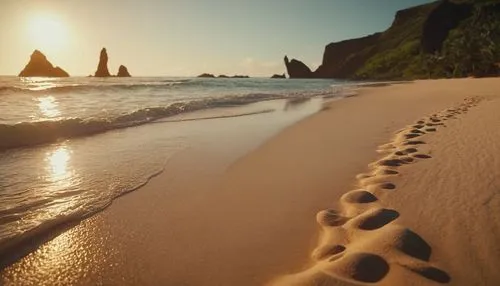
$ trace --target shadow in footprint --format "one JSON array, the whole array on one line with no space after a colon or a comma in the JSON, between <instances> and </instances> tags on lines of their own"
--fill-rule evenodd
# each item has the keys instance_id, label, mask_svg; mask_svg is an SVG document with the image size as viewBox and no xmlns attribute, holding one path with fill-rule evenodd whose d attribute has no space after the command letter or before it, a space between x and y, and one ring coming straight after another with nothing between
<instances>
[{"instance_id":1,"label":"shadow in footprint","mask_svg":"<svg viewBox=\"0 0 500 286\"><path fill-rule=\"evenodd\" d=\"M426 128L425 130L428 132L435 132L438 130L435 128Z\"/></svg>"},{"instance_id":2,"label":"shadow in footprint","mask_svg":"<svg viewBox=\"0 0 500 286\"><path fill-rule=\"evenodd\" d=\"M427 144L423 141L416 141L415 140L411 141L405 142L405 145L418 145Z\"/></svg>"},{"instance_id":3,"label":"shadow in footprint","mask_svg":"<svg viewBox=\"0 0 500 286\"><path fill-rule=\"evenodd\" d=\"M396 185L392 183L383 183L382 185L381 183L381 188L384 189L392 190L396 188Z\"/></svg>"},{"instance_id":4,"label":"shadow in footprint","mask_svg":"<svg viewBox=\"0 0 500 286\"><path fill-rule=\"evenodd\" d=\"M415 269L410 269L410 270L423 276L428 279L435 281L439 283L448 283L451 281L451 277L445 272L444 271L434 267L430 266L428 267L421 268Z\"/></svg>"},{"instance_id":5,"label":"shadow in footprint","mask_svg":"<svg viewBox=\"0 0 500 286\"><path fill-rule=\"evenodd\" d=\"M345 274L349 276L353 279L359 281L367 283L374 283L379 281L383 279L389 271L389 264L381 257L377 255L369 253L354 253L344 257L342 263L346 265Z\"/></svg>"},{"instance_id":6,"label":"shadow in footprint","mask_svg":"<svg viewBox=\"0 0 500 286\"><path fill-rule=\"evenodd\" d=\"M417 234L409 229L405 229L398 237L395 244L395 247L404 253L408 255L424 261L429 261L431 254L432 250L429 244L422 238Z\"/></svg>"},{"instance_id":7,"label":"shadow in footprint","mask_svg":"<svg viewBox=\"0 0 500 286\"><path fill-rule=\"evenodd\" d=\"M414 159L410 157L405 157L401 158L401 161L406 164L411 163L415 160Z\"/></svg>"},{"instance_id":8,"label":"shadow in footprint","mask_svg":"<svg viewBox=\"0 0 500 286\"><path fill-rule=\"evenodd\" d=\"M385 169L387 170L383 170L383 174L386 175L395 175L399 174L399 172L395 170L389 170Z\"/></svg>"},{"instance_id":9,"label":"shadow in footprint","mask_svg":"<svg viewBox=\"0 0 500 286\"><path fill-rule=\"evenodd\" d=\"M365 230L374 230L382 227L386 225L394 220L399 217L399 213L397 211L389 209L379 209L368 215L364 218L362 220L359 225L359 228Z\"/></svg>"},{"instance_id":10,"label":"shadow in footprint","mask_svg":"<svg viewBox=\"0 0 500 286\"><path fill-rule=\"evenodd\" d=\"M417 154L413 155L413 157L421 159L427 159L432 158L431 156L424 154Z\"/></svg>"},{"instance_id":11,"label":"shadow in footprint","mask_svg":"<svg viewBox=\"0 0 500 286\"><path fill-rule=\"evenodd\" d=\"M420 134L412 133L408 134L406 134L405 137L406 139L410 139L415 138L421 136Z\"/></svg>"},{"instance_id":12,"label":"shadow in footprint","mask_svg":"<svg viewBox=\"0 0 500 286\"><path fill-rule=\"evenodd\" d=\"M392 167L396 167L400 166L405 163L402 160L398 159L387 159L379 162L379 165L384 166Z\"/></svg>"}]
</instances>

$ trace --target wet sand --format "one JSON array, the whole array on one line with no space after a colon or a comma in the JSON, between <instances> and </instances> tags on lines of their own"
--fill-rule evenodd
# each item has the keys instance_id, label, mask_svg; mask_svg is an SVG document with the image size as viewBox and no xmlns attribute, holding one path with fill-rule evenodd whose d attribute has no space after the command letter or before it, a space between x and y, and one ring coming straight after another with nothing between
<instances>
[{"instance_id":1,"label":"wet sand","mask_svg":"<svg viewBox=\"0 0 500 286\"><path fill-rule=\"evenodd\" d=\"M360 95L333 102L321 111L287 128L258 147L238 148L255 136L240 126L225 129L196 147L182 152L169 161L165 171L144 187L115 201L112 206L60 235L2 272L0 281L6 285L74 284L155 285L347 285L369 283L384 285L495 285L500 279L494 268L500 261L500 249L497 243L500 233L498 185L500 187L499 131L500 79L464 79L428 81L360 89ZM252 120L264 115L252 115L244 120Z\"/></svg>"}]
</instances>

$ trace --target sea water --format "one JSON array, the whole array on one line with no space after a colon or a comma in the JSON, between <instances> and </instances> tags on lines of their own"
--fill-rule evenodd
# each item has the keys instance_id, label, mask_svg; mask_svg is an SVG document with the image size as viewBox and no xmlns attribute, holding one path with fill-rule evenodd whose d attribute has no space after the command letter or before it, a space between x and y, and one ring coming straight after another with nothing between
<instances>
[{"instance_id":1,"label":"sea water","mask_svg":"<svg viewBox=\"0 0 500 286\"><path fill-rule=\"evenodd\" d=\"M175 154L189 147L189 137L201 129L176 128L168 124L173 121L200 120L218 117L228 121L243 116L263 116L268 113L281 112L265 101L283 101L283 110L312 98L344 97L343 87L347 84L333 80L295 80L271 79L175 78L169 77L147 78L34 78L0 77L0 254L13 251L18 245L68 222L81 220L107 207L114 199L147 183L149 179L162 172L166 162Z\"/></svg>"}]
</instances>

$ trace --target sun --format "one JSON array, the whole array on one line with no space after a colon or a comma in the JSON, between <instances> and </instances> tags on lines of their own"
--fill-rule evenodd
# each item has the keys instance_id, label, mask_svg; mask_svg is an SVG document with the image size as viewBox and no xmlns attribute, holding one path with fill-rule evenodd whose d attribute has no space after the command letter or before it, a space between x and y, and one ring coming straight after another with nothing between
<instances>
[{"instance_id":1,"label":"sun","mask_svg":"<svg viewBox=\"0 0 500 286\"><path fill-rule=\"evenodd\" d=\"M67 42L68 38L68 34L65 26L55 15L47 14L36 14L31 17L27 26L30 39L35 47L42 50L49 50L54 52L59 50L64 47Z\"/></svg>"}]
</instances>

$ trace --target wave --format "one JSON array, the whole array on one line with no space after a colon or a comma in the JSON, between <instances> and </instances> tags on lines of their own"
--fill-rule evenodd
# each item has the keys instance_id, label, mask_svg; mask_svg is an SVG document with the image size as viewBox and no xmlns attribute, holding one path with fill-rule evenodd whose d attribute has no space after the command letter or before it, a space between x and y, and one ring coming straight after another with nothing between
<instances>
[{"instance_id":1,"label":"wave","mask_svg":"<svg viewBox=\"0 0 500 286\"><path fill-rule=\"evenodd\" d=\"M78 118L70 118L52 121L23 122L11 125L7 124L0 124L0 150L15 148L20 147L25 147L54 142L60 139L92 135L116 129L131 127L148 123L163 118L183 113L206 109L221 107L239 106L265 100L282 99L284 95L264 94L250 94L245 96L235 97L212 98L187 102L179 102L171 104L165 107L153 107L140 109L135 111L110 118L101 119L97 118L88 119Z\"/></svg>"},{"instance_id":2,"label":"wave","mask_svg":"<svg viewBox=\"0 0 500 286\"><path fill-rule=\"evenodd\" d=\"M167 162L164 162L163 167L155 171L134 186L117 193L96 205L78 208L69 213L57 215L38 224L24 231L18 232L13 235L0 231L0 271L34 250L44 243L53 239L66 230L76 225L81 221L105 209L111 205L114 199L136 190L144 186L154 178L160 175L164 170ZM10 216L14 216L19 215L13 211ZM13 221L17 220L19 217L10 219ZM8 219L2 223L9 222Z\"/></svg>"},{"instance_id":3,"label":"wave","mask_svg":"<svg viewBox=\"0 0 500 286\"><path fill-rule=\"evenodd\" d=\"M12 86L0 86L0 94L13 94L20 93L37 94L58 93L81 92L87 92L98 91L100 92L125 90L154 89L169 88L180 85L188 84L191 80L162 80L162 81L147 83L118 84L80 84L53 86L42 88L18 87Z\"/></svg>"}]
</instances>

